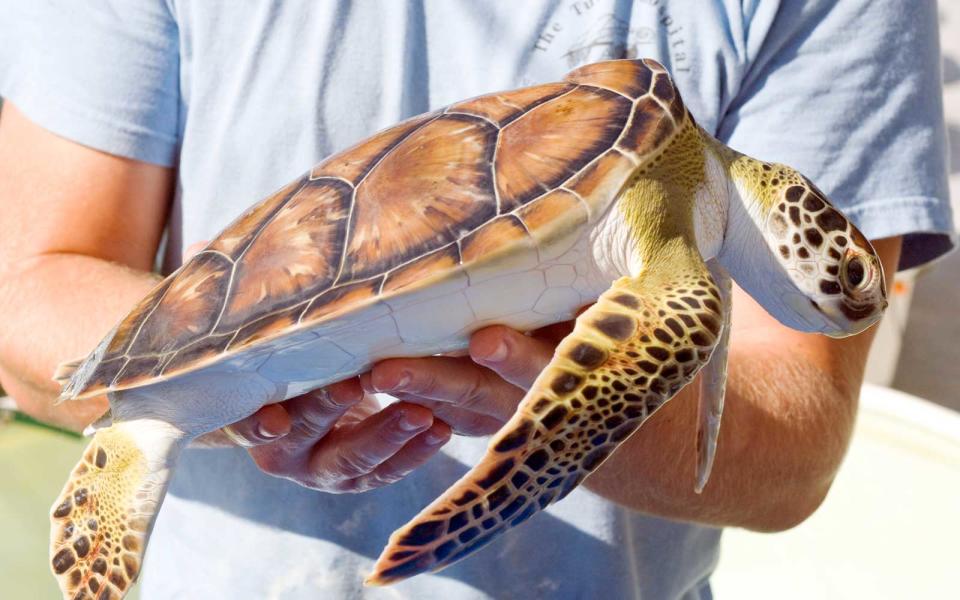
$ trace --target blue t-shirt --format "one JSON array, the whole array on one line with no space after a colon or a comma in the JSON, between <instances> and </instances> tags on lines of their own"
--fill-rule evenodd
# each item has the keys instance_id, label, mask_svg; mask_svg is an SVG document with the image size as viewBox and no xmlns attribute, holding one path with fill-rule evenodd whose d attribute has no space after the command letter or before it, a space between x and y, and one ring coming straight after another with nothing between
<instances>
[{"instance_id":1,"label":"blue t-shirt","mask_svg":"<svg viewBox=\"0 0 960 600\"><path fill-rule=\"evenodd\" d=\"M356 2L185 0L0 2L0 92L39 124L64 137L107 152L177 168L178 179L164 266L176 267L184 245L213 236L241 210L322 159L403 118L481 93L556 80L577 65L609 58L650 56L667 65L698 123L738 150L799 168L829 194L870 238L904 235L903 268L922 264L951 249L952 223L947 190L935 5L934 1L869 0L788 2L776 0L581 0ZM144 598L709 598L708 578L718 559L720 530L654 518L619 507L583 489L470 558L438 574L420 576L387 589L363 588L361 582L389 534L434 498L480 457L487 440L457 438L426 466L396 485L361 495L329 495L262 474L242 450L186 451L155 529L141 584Z\"/></svg>"}]
</instances>

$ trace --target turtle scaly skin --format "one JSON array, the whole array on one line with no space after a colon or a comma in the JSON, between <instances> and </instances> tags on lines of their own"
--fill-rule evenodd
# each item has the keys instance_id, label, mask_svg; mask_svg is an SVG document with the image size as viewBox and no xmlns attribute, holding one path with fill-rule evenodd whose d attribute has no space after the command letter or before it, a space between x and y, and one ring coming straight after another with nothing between
<instances>
[{"instance_id":1,"label":"turtle scaly skin","mask_svg":"<svg viewBox=\"0 0 960 600\"><path fill-rule=\"evenodd\" d=\"M806 179L788 167L762 163L725 147L695 124L663 66L647 59L586 64L559 82L474 98L398 124L328 159L239 217L204 249L158 286L85 359L64 365L57 373L64 401L108 393L112 407L52 509L51 564L66 598L121 597L137 577L147 540L180 450L195 437L241 419L263 406L363 372L382 357L430 355L465 348L473 331L496 322L526 331L571 318L592 302L477 466L391 538L369 581L380 584L450 565L564 496L703 368L697 490L707 483L723 404L731 276L782 322L799 329L839 336L857 332L877 321L885 305L882 270L870 243Z\"/></svg>"}]
</instances>

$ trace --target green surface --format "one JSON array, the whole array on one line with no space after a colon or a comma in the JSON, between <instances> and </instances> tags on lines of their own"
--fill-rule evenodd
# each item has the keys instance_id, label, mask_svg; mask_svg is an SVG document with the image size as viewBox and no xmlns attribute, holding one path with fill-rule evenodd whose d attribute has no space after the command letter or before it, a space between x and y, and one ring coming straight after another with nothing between
<instances>
[{"instance_id":1,"label":"green surface","mask_svg":"<svg viewBox=\"0 0 960 600\"><path fill-rule=\"evenodd\" d=\"M47 566L49 526L48 511L70 471L81 455L86 443L84 439L20 419L5 421L0 418L0 531L4 534L0 540L0 579L3 583L2 598L16 599L27 598L55 598L59 596L56 583ZM127 598L136 598L137 594L133 593Z\"/></svg>"}]
</instances>

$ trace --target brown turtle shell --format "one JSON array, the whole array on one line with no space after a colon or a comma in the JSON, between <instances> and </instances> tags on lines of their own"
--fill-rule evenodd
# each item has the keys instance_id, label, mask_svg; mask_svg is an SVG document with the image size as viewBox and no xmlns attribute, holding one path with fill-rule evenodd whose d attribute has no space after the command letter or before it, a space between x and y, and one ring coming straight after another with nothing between
<instances>
[{"instance_id":1,"label":"brown turtle shell","mask_svg":"<svg viewBox=\"0 0 960 600\"><path fill-rule=\"evenodd\" d=\"M561 228L598 217L634 171L669 140L686 115L683 104L664 68L652 60L622 60L587 65L568 73L564 81L482 96L404 121L320 163L304 176L247 210L204 249L156 287L72 374L62 397L78 398L141 385L196 369L300 328L307 328L390 295L419 289L454 269L486 259L532 236L538 244Z\"/></svg>"}]
</instances>

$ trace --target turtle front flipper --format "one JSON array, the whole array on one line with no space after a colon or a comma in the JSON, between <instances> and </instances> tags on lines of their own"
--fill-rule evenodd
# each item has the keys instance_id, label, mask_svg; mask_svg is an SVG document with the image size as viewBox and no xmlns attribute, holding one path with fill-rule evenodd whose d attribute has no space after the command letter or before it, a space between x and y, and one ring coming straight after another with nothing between
<instances>
[{"instance_id":1,"label":"turtle front flipper","mask_svg":"<svg viewBox=\"0 0 960 600\"><path fill-rule=\"evenodd\" d=\"M366 583L385 584L453 564L569 493L664 403L689 382L707 361L721 334L724 316L720 291L695 251L688 251L686 261L663 257L665 268L646 269L636 278L621 278L576 320L575 330L560 343L553 358L526 395L514 416L492 440L483 460L413 520L393 534Z\"/></svg>"},{"instance_id":2,"label":"turtle front flipper","mask_svg":"<svg viewBox=\"0 0 960 600\"><path fill-rule=\"evenodd\" d=\"M701 373L697 439L697 470L695 492L701 493L709 479L715 457L724 402L727 374L727 362L731 324L731 312L732 280L716 259L706 262L712 277L718 288L723 312L722 331L708 363Z\"/></svg>"},{"instance_id":3,"label":"turtle front flipper","mask_svg":"<svg viewBox=\"0 0 960 600\"><path fill-rule=\"evenodd\" d=\"M130 589L139 573L148 537L166 490L172 468L184 440L181 433L164 423L144 419L118 423L96 433L51 510L50 556L51 566L65 599L120 599Z\"/></svg>"}]
</instances>

